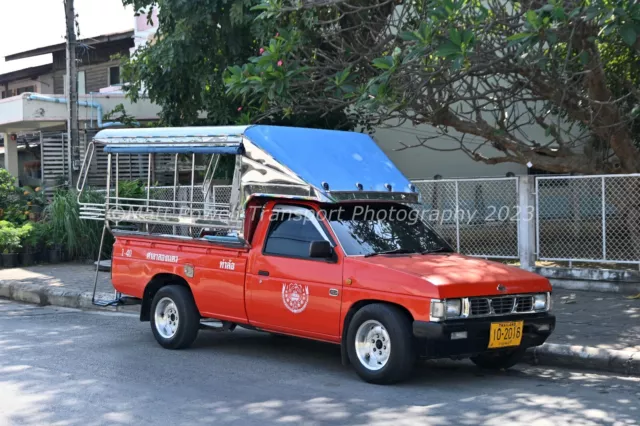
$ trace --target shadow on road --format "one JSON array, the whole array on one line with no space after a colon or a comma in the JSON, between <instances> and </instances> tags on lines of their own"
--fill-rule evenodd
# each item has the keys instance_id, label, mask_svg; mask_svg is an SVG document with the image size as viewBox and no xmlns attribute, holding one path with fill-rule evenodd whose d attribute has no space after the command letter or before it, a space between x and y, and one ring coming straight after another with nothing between
<instances>
[{"instance_id":1,"label":"shadow on road","mask_svg":"<svg viewBox=\"0 0 640 426\"><path fill-rule=\"evenodd\" d=\"M147 323L141 324L131 317L113 317L75 313L31 316L32 312L19 318L0 318L0 424L59 424L72 425L112 424L319 424L465 425L480 424L582 424L586 425L635 424L640 417L640 383L636 379L563 370L521 367L509 372L484 372L465 362L428 362L419 364L411 381L395 386L378 386L362 383L351 369L341 366L339 348L333 345L241 330L230 333L202 332L191 350L166 351L155 344Z\"/></svg>"}]
</instances>

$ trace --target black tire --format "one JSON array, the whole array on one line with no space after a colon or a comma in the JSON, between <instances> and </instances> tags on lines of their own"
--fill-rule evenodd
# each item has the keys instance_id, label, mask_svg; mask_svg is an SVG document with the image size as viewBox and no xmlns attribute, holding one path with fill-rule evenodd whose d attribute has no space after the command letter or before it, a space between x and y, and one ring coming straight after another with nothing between
<instances>
[{"instance_id":1,"label":"black tire","mask_svg":"<svg viewBox=\"0 0 640 426\"><path fill-rule=\"evenodd\" d=\"M183 349L189 347L196 338L200 327L200 315L195 303L191 292L189 288L181 285L170 285L160 288L153 299L150 310L150 318L151 328L155 338L160 345L167 349ZM168 337L162 335L156 325L156 308L160 302L168 299L174 304L177 311L177 328L172 336Z\"/></svg>"},{"instance_id":2,"label":"black tire","mask_svg":"<svg viewBox=\"0 0 640 426\"><path fill-rule=\"evenodd\" d=\"M417 353L414 349L411 320L403 311L392 305L377 303L364 306L356 312L349 324L347 334L347 351L350 362L354 367L358 375L366 382L377 384L390 384L399 382L407 378L414 367ZM382 325L386 331L391 342L389 355L385 365L377 370L370 369L361 362L356 349L356 340L358 331L361 326L371 320L376 321Z\"/></svg>"},{"instance_id":3,"label":"black tire","mask_svg":"<svg viewBox=\"0 0 640 426\"><path fill-rule=\"evenodd\" d=\"M495 370L508 369L514 366L521 360L525 353L525 349L515 349L511 350L503 351L493 353L489 352L480 354L469 359L477 366L484 369Z\"/></svg>"}]
</instances>

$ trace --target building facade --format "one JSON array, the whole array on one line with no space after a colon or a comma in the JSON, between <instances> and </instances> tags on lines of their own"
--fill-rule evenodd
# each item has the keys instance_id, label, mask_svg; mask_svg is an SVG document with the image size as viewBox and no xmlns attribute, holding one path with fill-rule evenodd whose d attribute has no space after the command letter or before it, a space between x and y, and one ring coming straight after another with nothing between
<instances>
[{"instance_id":1,"label":"building facade","mask_svg":"<svg viewBox=\"0 0 640 426\"><path fill-rule=\"evenodd\" d=\"M105 116L121 105L128 115L135 117L140 122L157 119L160 108L144 97L134 104L127 99L122 90L121 65L135 47L135 30L110 34L79 40L77 49L78 77L80 146L70 146L65 134L67 125L66 46L62 43L13 54L5 57L6 62L50 54L52 59L50 64L20 70L0 75L0 161L9 172L19 178L20 184L32 184L38 179L46 185L52 185L61 178L67 181L73 180L73 173L79 169L84 140L101 128L119 124L115 121L107 122Z\"/></svg>"}]
</instances>

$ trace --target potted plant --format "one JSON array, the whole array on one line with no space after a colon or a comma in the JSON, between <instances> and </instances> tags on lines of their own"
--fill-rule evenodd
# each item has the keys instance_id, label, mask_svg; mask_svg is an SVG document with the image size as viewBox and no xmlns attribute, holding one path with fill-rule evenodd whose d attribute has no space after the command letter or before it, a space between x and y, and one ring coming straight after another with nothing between
<instances>
[{"instance_id":1,"label":"potted plant","mask_svg":"<svg viewBox=\"0 0 640 426\"><path fill-rule=\"evenodd\" d=\"M0 250L2 259L3 267L8 268L12 268L18 266L18 251L21 247L21 237L22 229L17 227L8 221L0 221Z\"/></svg>"},{"instance_id":2,"label":"potted plant","mask_svg":"<svg viewBox=\"0 0 640 426\"><path fill-rule=\"evenodd\" d=\"M21 240L22 247L21 260L21 264L24 266L30 266L35 263L39 253L41 236L37 233L41 223L27 223L22 225Z\"/></svg>"},{"instance_id":3,"label":"potted plant","mask_svg":"<svg viewBox=\"0 0 640 426\"><path fill-rule=\"evenodd\" d=\"M59 238L58 239L59 234L53 232L53 228L50 223L44 223L45 230L46 230L44 242L46 255L42 258L50 263L60 263L62 260L62 251L63 245Z\"/></svg>"}]
</instances>

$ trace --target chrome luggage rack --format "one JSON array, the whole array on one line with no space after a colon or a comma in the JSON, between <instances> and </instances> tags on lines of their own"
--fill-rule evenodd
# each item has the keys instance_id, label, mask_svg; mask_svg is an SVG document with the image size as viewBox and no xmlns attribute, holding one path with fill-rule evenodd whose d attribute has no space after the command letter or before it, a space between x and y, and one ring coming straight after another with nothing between
<instances>
[{"instance_id":1,"label":"chrome luggage rack","mask_svg":"<svg viewBox=\"0 0 640 426\"><path fill-rule=\"evenodd\" d=\"M214 241L243 243L242 236L243 214L238 210L240 186L236 172L231 185L214 185L214 178L222 155L233 153L226 142L215 139L197 143L187 143L163 144L154 148L153 144L121 144L110 150L109 145L95 139L88 146L82 163L77 186L81 219L103 221L104 225L101 237L92 300L93 305L108 306L123 303L122 296L116 292L114 299L109 301L96 300L96 291L102 253L107 232L122 234L143 235L156 235L165 238L203 238L208 241ZM147 154L147 175L143 198L128 198L120 196L120 156ZM92 162L96 154L97 145L103 145L107 156L106 187L98 192L104 192L104 202L97 203L84 201L83 196ZM173 170L173 186L154 186L153 167L157 153L172 156ZM190 156L190 185L179 185L179 157ZM196 157L198 153L211 154L202 183L196 184Z\"/></svg>"}]
</instances>

